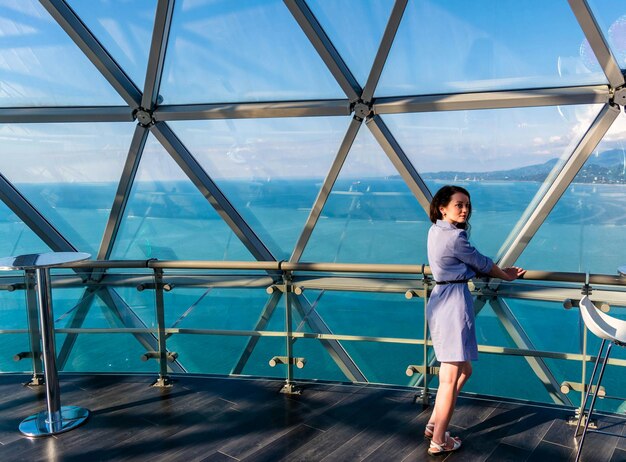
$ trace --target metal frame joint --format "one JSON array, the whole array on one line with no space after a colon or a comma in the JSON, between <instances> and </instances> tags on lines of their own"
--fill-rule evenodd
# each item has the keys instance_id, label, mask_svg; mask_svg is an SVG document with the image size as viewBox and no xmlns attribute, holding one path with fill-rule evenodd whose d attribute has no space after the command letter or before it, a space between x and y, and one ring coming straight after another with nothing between
<instances>
[{"instance_id":1,"label":"metal frame joint","mask_svg":"<svg viewBox=\"0 0 626 462\"><path fill-rule=\"evenodd\" d=\"M152 112L154 111L140 107L133 111L133 118L143 127L149 127L155 125L156 121Z\"/></svg>"},{"instance_id":2,"label":"metal frame joint","mask_svg":"<svg viewBox=\"0 0 626 462\"><path fill-rule=\"evenodd\" d=\"M370 102L364 102L359 99L359 100L351 104L350 111L354 112L354 116L357 120L362 121L366 119L366 118L370 118L374 115L373 110L373 104Z\"/></svg>"}]
</instances>

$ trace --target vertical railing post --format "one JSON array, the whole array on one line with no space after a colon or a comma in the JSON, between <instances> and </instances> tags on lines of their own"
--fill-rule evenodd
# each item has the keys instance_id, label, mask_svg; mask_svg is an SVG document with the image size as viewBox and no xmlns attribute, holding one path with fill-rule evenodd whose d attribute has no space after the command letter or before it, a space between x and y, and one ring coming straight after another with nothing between
<instances>
[{"instance_id":1,"label":"vertical railing post","mask_svg":"<svg viewBox=\"0 0 626 462\"><path fill-rule=\"evenodd\" d=\"M41 338L41 332L39 327L38 310L37 295L35 287L35 270L27 269L25 272L25 289L27 317L29 336L30 351L32 356L32 365L33 375L30 382L26 385L31 386L39 386L44 384L42 363Z\"/></svg>"},{"instance_id":2,"label":"vertical railing post","mask_svg":"<svg viewBox=\"0 0 626 462\"><path fill-rule=\"evenodd\" d=\"M581 417L585 419L584 410L584 399L587 387L586 384L586 374L587 352L587 329L582 317L582 314L579 309L579 321L582 328L582 360L581 375L582 373L581 382L581 393L580 406L578 409L578 419L580 423ZM587 270L585 277L585 283L582 288L581 295L589 295L593 292L589 283L589 273Z\"/></svg>"},{"instance_id":3,"label":"vertical railing post","mask_svg":"<svg viewBox=\"0 0 626 462\"><path fill-rule=\"evenodd\" d=\"M300 390L295 385L293 378L293 367L294 363L293 346L292 308L291 304L292 290L292 273L289 271L284 271L282 276L284 289L283 294L285 301L285 316L286 350L286 359L285 364L287 368L286 379L285 385L281 388L281 393L292 394L299 394Z\"/></svg>"},{"instance_id":4,"label":"vertical railing post","mask_svg":"<svg viewBox=\"0 0 626 462\"><path fill-rule=\"evenodd\" d=\"M428 405L429 401L429 396L428 383L429 379L428 374L429 363L428 358L428 333L427 310L428 299L429 279L427 275L423 273L423 289L424 311L424 325L423 332L424 336L423 351L423 362L424 368L423 381L424 383L421 398L423 405Z\"/></svg>"},{"instance_id":5,"label":"vertical railing post","mask_svg":"<svg viewBox=\"0 0 626 462\"><path fill-rule=\"evenodd\" d=\"M160 387L166 387L173 386L168 376L167 363L167 353L165 327L164 302L164 297L163 270L159 268L154 268L155 290L155 300L157 329L158 351L159 373L159 377L153 386Z\"/></svg>"}]
</instances>

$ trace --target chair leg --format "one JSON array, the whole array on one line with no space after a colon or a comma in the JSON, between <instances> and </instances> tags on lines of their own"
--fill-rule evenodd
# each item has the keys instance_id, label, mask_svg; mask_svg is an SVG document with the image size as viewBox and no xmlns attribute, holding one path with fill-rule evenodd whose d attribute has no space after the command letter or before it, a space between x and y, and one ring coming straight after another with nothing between
<instances>
[{"instance_id":1,"label":"chair leg","mask_svg":"<svg viewBox=\"0 0 626 462\"><path fill-rule=\"evenodd\" d=\"M579 434L581 423L585 415L585 410L589 395L593 387L592 386L596 373L602 354L606 341L606 339L603 339L600 346L591 376L589 380L589 385L585 393L583 402L582 403L576 428L574 436L576 438Z\"/></svg>"},{"instance_id":2,"label":"chair leg","mask_svg":"<svg viewBox=\"0 0 626 462\"><path fill-rule=\"evenodd\" d=\"M586 420L585 425L578 449L576 458L576 462L578 462L580 458L582 451L583 445L591 418L597 397L598 393L606 366L608 362L610 353L613 343L609 343L606 354L603 361L602 367L600 371L598 379L592 401L589 409L589 413ZM590 384L591 387L591 381Z\"/></svg>"}]
</instances>

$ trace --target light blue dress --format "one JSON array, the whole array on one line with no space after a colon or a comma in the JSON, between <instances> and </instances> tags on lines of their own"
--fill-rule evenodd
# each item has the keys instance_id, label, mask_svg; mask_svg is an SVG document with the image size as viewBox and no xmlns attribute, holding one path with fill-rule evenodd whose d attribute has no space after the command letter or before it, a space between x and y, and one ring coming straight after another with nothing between
<instances>
[{"instance_id":1,"label":"light blue dress","mask_svg":"<svg viewBox=\"0 0 626 462\"><path fill-rule=\"evenodd\" d=\"M441 362L476 361L478 357L474 320L473 298L466 283L454 283L450 284L437 284L433 289L427 305L427 319L436 357ZM428 260L435 281L450 281L470 279L478 273L487 273L492 269L493 261L480 253L469 243L466 232L443 220L439 220L429 229L428 240Z\"/></svg>"}]
</instances>

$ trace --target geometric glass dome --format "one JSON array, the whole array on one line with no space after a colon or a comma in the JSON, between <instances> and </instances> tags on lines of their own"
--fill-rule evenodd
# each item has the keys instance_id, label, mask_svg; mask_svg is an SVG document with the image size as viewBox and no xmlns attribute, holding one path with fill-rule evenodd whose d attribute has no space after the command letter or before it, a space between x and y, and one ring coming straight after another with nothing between
<instances>
[{"instance_id":1,"label":"geometric glass dome","mask_svg":"<svg viewBox=\"0 0 626 462\"><path fill-rule=\"evenodd\" d=\"M323 0L248 1L168 0L137 2L122 0L0 0L0 228L3 232L0 254L12 255L45 251L85 251L98 261L143 260L249 262L300 262L427 265L428 206L434 192L445 183L463 184L473 194L472 242L503 266L518 264L532 270L610 274L626 262L624 246L626 187L626 8L621 0L561 2L494 0L478 11L472 2ZM409 338L413 333L404 323L424 323L398 294L360 292L358 287L344 293L316 288L297 298L299 331ZM220 329L284 329L280 326L255 324L260 313L272 313L278 298L257 288L248 295L213 288L202 294L182 286L164 299L173 310L167 326L207 326L219 318ZM296 344L325 366L309 365L305 375L341 380L407 383L402 371L387 374L374 366L380 357L409 357L409 347L349 342L344 346L305 339ZM545 308L547 319L563 315L551 300L497 298L494 302L477 301L479 342L504 348L540 349L539 326L529 313ZM61 296L74 301L59 309L58 327L78 326L76 311L105 312L112 306L134 316L120 316L125 327L153 327L152 299L134 288L110 288L93 303L88 288ZM510 361L538 380L518 396L548 401L559 394L553 385L569 372L555 360L514 358ZM179 336L176 348L189 351L170 367L201 372L273 374L258 361L239 368L219 364L203 367L186 337ZM65 340L59 361L69 369L82 344ZM228 318L233 302L250 296L246 322ZM251 346L246 337L223 343L230 352ZM492 378L495 367L489 358L480 365L482 377ZM370 317L381 320L371 333L365 334ZM552 350L577 349L564 340ZM270 349L275 338L258 340ZM382 307L397 309L383 316Z\"/></svg>"}]
</instances>

